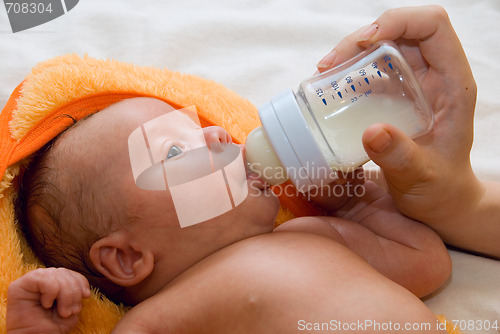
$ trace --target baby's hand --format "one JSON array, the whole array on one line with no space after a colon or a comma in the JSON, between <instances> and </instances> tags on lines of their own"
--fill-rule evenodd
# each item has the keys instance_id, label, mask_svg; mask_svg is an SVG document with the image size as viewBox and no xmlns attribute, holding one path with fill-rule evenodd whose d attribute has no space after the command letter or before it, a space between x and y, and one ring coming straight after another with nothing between
<instances>
[{"instance_id":1,"label":"baby's hand","mask_svg":"<svg viewBox=\"0 0 500 334\"><path fill-rule=\"evenodd\" d=\"M306 198L316 204L329 215L334 214L335 211L342 207L354 196L359 196L359 193L364 191L363 186L365 180L363 167L360 167L353 171L345 172L341 171L337 172L337 179L329 184L321 188L314 188L306 194Z\"/></svg>"},{"instance_id":2,"label":"baby's hand","mask_svg":"<svg viewBox=\"0 0 500 334\"><path fill-rule=\"evenodd\" d=\"M6 321L7 333L69 333L77 323L79 314L82 308L82 299L90 297L90 291L89 284L86 278L80 274L64 268L43 268L29 272L9 285L7 300L7 314Z\"/></svg>"}]
</instances>

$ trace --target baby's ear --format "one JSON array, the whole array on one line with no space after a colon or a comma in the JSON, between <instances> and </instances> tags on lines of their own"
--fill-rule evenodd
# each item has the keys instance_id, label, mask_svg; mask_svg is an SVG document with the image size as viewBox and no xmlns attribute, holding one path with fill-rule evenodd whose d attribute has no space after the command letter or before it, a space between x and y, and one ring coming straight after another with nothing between
<instances>
[{"instance_id":1,"label":"baby's ear","mask_svg":"<svg viewBox=\"0 0 500 334\"><path fill-rule=\"evenodd\" d=\"M149 251L134 247L130 243L130 238L124 233L118 232L102 238L92 245L90 251L90 258L96 269L110 280L116 284L124 287L136 285L140 283L151 274L154 268L154 255Z\"/></svg>"}]
</instances>

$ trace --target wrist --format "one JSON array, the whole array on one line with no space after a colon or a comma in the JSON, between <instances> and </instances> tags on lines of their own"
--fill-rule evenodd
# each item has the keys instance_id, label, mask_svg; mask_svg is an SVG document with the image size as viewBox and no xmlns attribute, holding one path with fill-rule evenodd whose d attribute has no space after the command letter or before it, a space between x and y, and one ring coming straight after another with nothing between
<instances>
[{"instance_id":1,"label":"wrist","mask_svg":"<svg viewBox=\"0 0 500 334\"><path fill-rule=\"evenodd\" d=\"M439 214L435 215L430 222L426 222L439 234L446 243L462 248L471 248L463 246L467 239L473 239L474 231L477 228L474 226L480 217L479 213L482 209L485 193L485 185L476 177L471 168L467 168L461 175L460 179L449 180L448 185L450 185L445 196L448 199L442 202L443 207Z\"/></svg>"},{"instance_id":2,"label":"wrist","mask_svg":"<svg viewBox=\"0 0 500 334\"><path fill-rule=\"evenodd\" d=\"M469 224L475 217L485 192L485 188L483 184L476 176L470 166L462 172L459 180L450 180L449 185L455 183L457 187L450 187L448 192L452 199L451 204L443 217L440 217L443 222L451 224L455 226L460 225L464 223Z\"/></svg>"}]
</instances>

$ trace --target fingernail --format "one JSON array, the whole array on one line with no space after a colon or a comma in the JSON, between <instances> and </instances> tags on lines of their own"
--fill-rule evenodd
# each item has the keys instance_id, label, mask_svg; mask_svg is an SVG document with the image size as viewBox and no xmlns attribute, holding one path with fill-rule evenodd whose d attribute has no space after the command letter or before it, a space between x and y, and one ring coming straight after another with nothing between
<instances>
[{"instance_id":1,"label":"fingernail","mask_svg":"<svg viewBox=\"0 0 500 334\"><path fill-rule=\"evenodd\" d=\"M80 304L75 304L77 305L73 305L72 310L72 314L71 312L72 316L74 314L79 314L82 309L82 305Z\"/></svg>"},{"instance_id":2,"label":"fingernail","mask_svg":"<svg viewBox=\"0 0 500 334\"><path fill-rule=\"evenodd\" d=\"M361 42L366 41L373 37L376 33L378 30L379 26L376 24L372 24L368 26L360 33L360 34L358 38L358 42Z\"/></svg>"},{"instance_id":3,"label":"fingernail","mask_svg":"<svg viewBox=\"0 0 500 334\"><path fill-rule=\"evenodd\" d=\"M67 318L71 316L72 314L72 308L64 308L58 312L61 317L63 318Z\"/></svg>"},{"instance_id":4,"label":"fingernail","mask_svg":"<svg viewBox=\"0 0 500 334\"><path fill-rule=\"evenodd\" d=\"M382 128L373 135L366 141L368 145L371 150L377 153L381 153L388 149L390 145L391 147L392 141L392 137L386 129Z\"/></svg>"},{"instance_id":5,"label":"fingernail","mask_svg":"<svg viewBox=\"0 0 500 334\"><path fill-rule=\"evenodd\" d=\"M319 61L317 65L315 66L319 69L321 69L329 67L334 63L336 56L337 52L336 50L332 50L332 51Z\"/></svg>"}]
</instances>

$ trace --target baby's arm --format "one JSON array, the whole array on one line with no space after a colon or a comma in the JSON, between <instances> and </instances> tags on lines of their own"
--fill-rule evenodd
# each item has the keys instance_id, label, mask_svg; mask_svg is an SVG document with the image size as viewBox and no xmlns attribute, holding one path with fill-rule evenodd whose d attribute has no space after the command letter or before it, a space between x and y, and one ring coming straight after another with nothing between
<instances>
[{"instance_id":1,"label":"baby's arm","mask_svg":"<svg viewBox=\"0 0 500 334\"><path fill-rule=\"evenodd\" d=\"M49 333L69 333L77 323L79 314L82 308L82 299L90 297L90 288L87 280L81 274L62 268L44 268L29 272L9 285L7 300L6 328L8 334Z\"/></svg>"},{"instance_id":2,"label":"baby's arm","mask_svg":"<svg viewBox=\"0 0 500 334\"><path fill-rule=\"evenodd\" d=\"M381 273L411 291L417 296L422 297L432 292L442 285L451 272L451 263L448 252L440 238L428 227L401 214L394 205L391 196L385 191L371 181L367 181L363 186L363 193L358 187L358 196L353 196L341 207L333 213L334 217L314 217L300 218L284 223L274 231L299 231L322 235L335 240L345 245L360 256Z\"/></svg>"}]
</instances>

